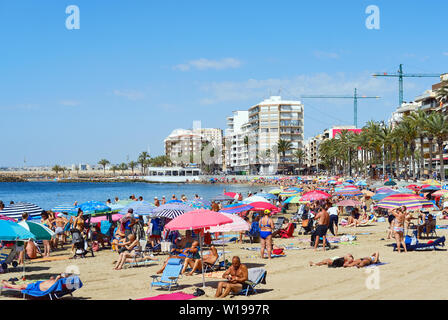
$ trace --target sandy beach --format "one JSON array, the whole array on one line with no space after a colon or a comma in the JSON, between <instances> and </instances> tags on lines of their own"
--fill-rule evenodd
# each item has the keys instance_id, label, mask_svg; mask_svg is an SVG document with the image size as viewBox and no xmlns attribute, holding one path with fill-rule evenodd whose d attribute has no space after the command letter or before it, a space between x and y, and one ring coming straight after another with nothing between
<instances>
[{"instance_id":1,"label":"sandy beach","mask_svg":"<svg viewBox=\"0 0 448 320\"><path fill-rule=\"evenodd\" d=\"M248 267L265 267L267 271L267 283L259 286L259 293L248 297L240 296L229 297L225 300L240 299L247 300L324 299L447 299L446 290L448 279L441 275L448 264L446 251L413 252L397 254L390 245L393 240L381 240L386 238L387 222L380 222L368 226L353 228L340 227L340 233L356 235L357 239L351 244L331 244L334 248L324 252L321 248L315 253L306 241L310 236L299 235L289 239L275 239L275 245L299 247L301 250L286 250L286 257L274 258L270 261L260 258L258 252L241 249L245 247L260 247L257 243L230 244L225 247L227 257L238 255ZM113 270L113 263L119 255L106 248L98 252L95 257L88 257L84 259L54 261L50 262L32 262L26 266L27 279L44 279L52 275L65 271L72 266L79 268L80 276L84 286L65 299L100 300L123 300L145 298L167 293L167 291L158 289L150 289L151 276L158 270L167 255L158 255L159 260L145 266L125 269L118 271ZM316 262L326 258L352 253L355 258L367 256L376 251L380 251L380 261L387 263L374 270L369 268L359 269L355 268L333 269L325 266L317 267L309 267L309 261ZM179 280L180 287L176 291L192 294L196 288L202 286L202 278L199 274L192 276L182 276ZM205 295L196 299L215 299L214 295L219 279L206 278ZM379 289L367 289L366 280L374 274L379 274ZM0 276L2 280L21 276L22 272L9 272ZM52 252L52 256L68 256L69 250ZM446 235L446 229L437 229L438 236ZM1 299L18 299L13 297L2 295ZM446 220L438 221L439 225L446 224Z\"/></svg>"}]
</instances>

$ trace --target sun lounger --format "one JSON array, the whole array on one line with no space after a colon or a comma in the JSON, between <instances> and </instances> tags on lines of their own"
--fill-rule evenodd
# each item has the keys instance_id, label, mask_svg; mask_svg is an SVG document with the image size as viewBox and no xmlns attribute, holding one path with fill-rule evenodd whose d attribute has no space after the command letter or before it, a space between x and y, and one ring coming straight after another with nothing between
<instances>
[{"instance_id":1,"label":"sun lounger","mask_svg":"<svg viewBox=\"0 0 448 320\"><path fill-rule=\"evenodd\" d=\"M241 295L245 295L246 296L253 293L257 293L256 288L260 283L265 284L266 284L266 277L267 271L263 268L252 268L248 269L248 279L239 294Z\"/></svg>"},{"instance_id":2,"label":"sun lounger","mask_svg":"<svg viewBox=\"0 0 448 320\"><path fill-rule=\"evenodd\" d=\"M436 250L440 249L437 247L446 245L445 244L445 236L442 237L437 239L430 243L418 243L418 240L416 244L406 244L406 247L407 251L427 251ZM393 246L395 251L397 250L397 246L395 243Z\"/></svg>"},{"instance_id":3,"label":"sun lounger","mask_svg":"<svg viewBox=\"0 0 448 320\"><path fill-rule=\"evenodd\" d=\"M19 290L6 286L2 286L2 291L14 291L19 292L26 296L37 298L47 298L51 300L58 299L66 295L72 295L72 293L83 286L82 282L78 276L71 276L66 278L62 278L55 282L49 289L45 291L41 291L39 287L40 281L31 283L23 290Z\"/></svg>"},{"instance_id":4,"label":"sun lounger","mask_svg":"<svg viewBox=\"0 0 448 320\"><path fill-rule=\"evenodd\" d=\"M161 276L157 275L152 276L151 288L155 286L159 287L166 288L170 291L173 286L178 286L177 280L178 280L181 271L183 267L183 260L176 258L170 258Z\"/></svg>"},{"instance_id":5,"label":"sun lounger","mask_svg":"<svg viewBox=\"0 0 448 320\"><path fill-rule=\"evenodd\" d=\"M204 262L204 272L213 272L217 271L221 268L221 264L220 261L223 255L222 252L218 252L218 257L215 262L214 264L211 264Z\"/></svg>"}]
</instances>

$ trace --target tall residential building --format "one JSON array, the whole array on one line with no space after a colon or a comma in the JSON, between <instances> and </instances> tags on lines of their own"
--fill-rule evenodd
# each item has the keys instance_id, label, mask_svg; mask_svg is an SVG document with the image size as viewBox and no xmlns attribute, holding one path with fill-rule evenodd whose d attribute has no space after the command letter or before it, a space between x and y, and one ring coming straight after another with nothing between
<instances>
[{"instance_id":1,"label":"tall residential building","mask_svg":"<svg viewBox=\"0 0 448 320\"><path fill-rule=\"evenodd\" d=\"M174 165L185 165L191 163L208 163L205 158L207 155L207 151L215 150L220 151L222 143L222 130L213 128L198 128L192 130L180 129L176 129L164 140L165 146L165 155L169 157ZM221 165L222 163L222 155L220 152L216 152L212 159L213 163Z\"/></svg>"},{"instance_id":2,"label":"tall residential building","mask_svg":"<svg viewBox=\"0 0 448 320\"><path fill-rule=\"evenodd\" d=\"M249 109L249 134L250 132L249 154L250 168L253 173L266 174L272 174L276 173L280 161L280 157L277 151L277 145L280 139L291 142L292 149L286 152L285 157L282 157L281 161L284 168L294 169L298 162L293 156L294 151L303 148L304 133L304 105L299 101L294 101L284 100L279 96L272 96Z\"/></svg>"},{"instance_id":3,"label":"tall residential building","mask_svg":"<svg viewBox=\"0 0 448 320\"><path fill-rule=\"evenodd\" d=\"M244 142L247 142L246 137L248 137L249 131L249 126L248 122L249 116L249 111L233 111L233 115L227 118L227 128L225 132L225 160L227 171L246 173L249 169L249 164L248 145Z\"/></svg>"}]
</instances>

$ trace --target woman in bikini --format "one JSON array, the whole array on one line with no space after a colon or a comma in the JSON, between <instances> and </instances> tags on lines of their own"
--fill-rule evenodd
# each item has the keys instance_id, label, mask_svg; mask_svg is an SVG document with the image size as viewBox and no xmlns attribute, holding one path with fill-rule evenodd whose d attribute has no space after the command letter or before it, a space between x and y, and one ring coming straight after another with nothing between
<instances>
[{"instance_id":1,"label":"woman in bikini","mask_svg":"<svg viewBox=\"0 0 448 320\"><path fill-rule=\"evenodd\" d=\"M404 212L399 208L397 209L392 209L391 214L396 217L393 221L393 225L394 237L396 241L398 253L401 253L401 245L403 245L404 251L405 252L407 252L407 250L404 238L404 225L406 217L406 212Z\"/></svg>"},{"instance_id":2,"label":"woman in bikini","mask_svg":"<svg viewBox=\"0 0 448 320\"><path fill-rule=\"evenodd\" d=\"M261 247L261 255L262 259L266 258L264 256L265 248L267 249L268 257L268 259L271 259L272 243L272 232L274 228L274 224L272 220L269 216L270 212L269 210L265 210L264 212L264 216L260 219L259 224L260 229Z\"/></svg>"},{"instance_id":3,"label":"woman in bikini","mask_svg":"<svg viewBox=\"0 0 448 320\"><path fill-rule=\"evenodd\" d=\"M358 259L354 260L346 266L349 267L354 267L361 268L370 265L379 263L379 252L376 252L371 255L371 256Z\"/></svg>"}]
</instances>

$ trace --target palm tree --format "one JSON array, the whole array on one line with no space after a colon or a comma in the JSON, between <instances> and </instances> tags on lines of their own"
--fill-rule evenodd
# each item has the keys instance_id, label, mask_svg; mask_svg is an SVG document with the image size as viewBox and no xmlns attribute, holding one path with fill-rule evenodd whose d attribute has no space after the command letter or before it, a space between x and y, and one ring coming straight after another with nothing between
<instances>
[{"instance_id":1,"label":"palm tree","mask_svg":"<svg viewBox=\"0 0 448 320\"><path fill-rule=\"evenodd\" d=\"M413 173L413 177L415 177L415 169L414 154L416 146L415 145L415 141L417 137L417 128L413 124L411 119L407 116L405 116L402 121L399 125L401 131L403 142L405 154L405 161L409 164L409 168ZM406 168L405 172L407 180L409 176L408 171ZM407 158L410 154L410 160ZM412 165L412 169L411 168Z\"/></svg>"},{"instance_id":2,"label":"palm tree","mask_svg":"<svg viewBox=\"0 0 448 320\"><path fill-rule=\"evenodd\" d=\"M293 157L297 159L299 164L299 172L300 170L301 168L302 170L302 164L304 156L305 158L305 153L302 149L298 149L293 153Z\"/></svg>"},{"instance_id":3,"label":"palm tree","mask_svg":"<svg viewBox=\"0 0 448 320\"><path fill-rule=\"evenodd\" d=\"M378 138L383 147L385 152L383 154L383 164L387 163L386 162L386 159L389 159L389 166L391 174L392 176L392 153L391 151L393 143L393 132L391 126L386 125L383 121L382 123L381 130ZM386 169L384 164L383 172L386 173Z\"/></svg>"},{"instance_id":4,"label":"palm tree","mask_svg":"<svg viewBox=\"0 0 448 320\"><path fill-rule=\"evenodd\" d=\"M439 158L440 164L440 177L442 181L445 180L444 160L443 157L444 142L448 137L448 125L446 116L439 113L434 113L429 119L429 124L433 131L434 136L436 139L438 147Z\"/></svg>"},{"instance_id":5,"label":"palm tree","mask_svg":"<svg viewBox=\"0 0 448 320\"><path fill-rule=\"evenodd\" d=\"M433 144L434 138L435 138L438 131L438 129L432 126L432 122L435 120L433 118L435 117L436 113L432 112L433 113L430 113L427 119L426 128L427 136L429 144L429 165L428 172L431 177L433 174L433 168L432 164L434 156L433 155L433 148L434 142Z\"/></svg>"},{"instance_id":6,"label":"palm tree","mask_svg":"<svg viewBox=\"0 0 448 320\"><path fill-rule=\"evenodd\" d=\"M97 163L103 167L104 174L105 174L105 170L107 165L110 164L110 163L111 162L106 159L102 159Z\"/></svg>"},{"instance_id":7,"label":"palm tree","mask_svg":"<svg viewBox=\"0 0 448 320\"><path fill-rule=\"evenodd\" d=\"M79 165L75 165L74 168L74 169L77 173L77 176L79 176L79 169L80 171Z\"/></svg>"},{"instance_id":8,"label":"palm tree","mask_svg":"<svg viewBox=\"0 0 448 320\"><path fill-rule=\"evenodd\" d=\"M142 152L141 152L138 158L137 162L141 165L142 173L143 174L145 174L145 170L147 162L145 161L150 157L148 153L149 152L144 151Z\"/></svg>"},{"instance_id":9,"label":"palm tree","mask_svg":"<svg viewBox=\"0 0 448 320\"><path fill-rule=\"evenodd\" d=\"M420 177L422 177L424 173L424 139L426 136L427 122L428 116L426 112L422 110L418 110L418 111L411 113L409 117L412 123L417 129L420 142L420 147L419 166L420 168L419 173Z\"/></svg>"},{"instance_id":10,"label":"palm tree","mask_svg":"<svg viewBox=\"0 0 448 320\"><path fill-rule=\"evenodd\" d=\"M115 165L112 165L110 169L113 173L114 177L116 172L116 171L120 170L119 166Z\"/></svg>"},{"instance_id":11,"label":"palm tree","mask_svg":"<svg viewBox=\"0 0 448 320\"><path fill-rule=\"evenodd\" d=\"M124 171L128 169L128 165L125 163L121 163L119 166L119 170L123 171L122 172L122 175L124 175Z\"/></svg>"},{"instance_id":12,"label":"palm tree","mask_svg":"<svg viewBox=\"0 0 448 320\"><path fill-rule=\"evenodd\" d=\"M61 170L62 172L62 170L61 166L57 165L56 165L52 167L52 171L55 171L56 175L57 177L58 175L58 174Z\"/></svg>"},{"instance_id":13,"label":"palm tree","mask_svg":"<svg viewBox=\"0 0 448 320\"><path fill-rule=\"evenodd\" d=\"M245 136L243 141L247 151L248 155L248 162L249 174L251 173L250 166L250 161L249 144L249 137L247 136Z\"/></svg>"},{"instance_id":14,"label":"palm tree","mask_svg":"<svg viewBox=\"0 0 448 320\"><path fill-rule=\"evenodd\" d=\"M137 167L138 163L134 161L132 161L128 163L128 167L132 170L132 174L134 174L134 169Z\"/></svg>"},{"instance_id":15,"label":"palm tree","mask_svg":"<svg viewBox=\"0 0 448 320\"><path fill-rule=\"evenodd\" d=\"M286 152L290 151L292 149L292 145L291 141L280 139L277 144L277 150L280 155L281 153L282 159L280 162L284 164L284 160L286 156ZM284 168L283 169L284 171Z\"/></svg>"}]
</instances>

